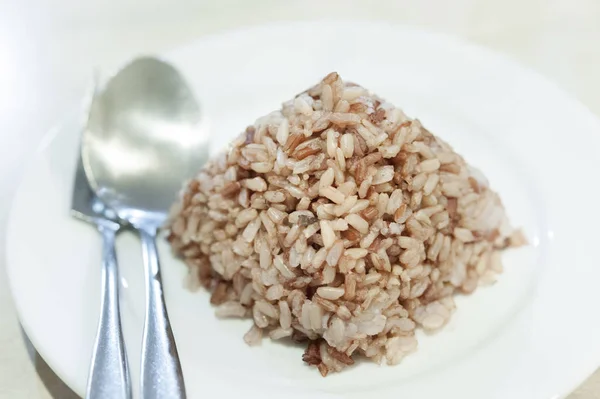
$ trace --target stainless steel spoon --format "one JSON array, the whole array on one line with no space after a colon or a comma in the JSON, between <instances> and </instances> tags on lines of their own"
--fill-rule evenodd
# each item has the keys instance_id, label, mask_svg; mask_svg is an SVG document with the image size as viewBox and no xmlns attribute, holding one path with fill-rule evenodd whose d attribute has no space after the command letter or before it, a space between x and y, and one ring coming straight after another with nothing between
<instances>
[{"instance_id":1,"label":"stainless steel spoon","mask_svg":"<svg viewBox=\"0 0 600 399\"><path fill-rule=\"evenodd\" d=\"M92 186L101 200L118 214L119 219L126 222L140 233L146 278L146 312L142 344L141 377L141 393L143 398L185 398L185 389L181 367L163 296L159 260L156 244L157 231L166 219L169 208L185 180L191 177L206 160L208 152L208 140L200 128L201 114L199 106L192 92L183 78L172 66L155 58L145 57L134 60L113 77L92 103L87 130L84 135L82 152L85 170Z\"/></svg>"}]
</instances>

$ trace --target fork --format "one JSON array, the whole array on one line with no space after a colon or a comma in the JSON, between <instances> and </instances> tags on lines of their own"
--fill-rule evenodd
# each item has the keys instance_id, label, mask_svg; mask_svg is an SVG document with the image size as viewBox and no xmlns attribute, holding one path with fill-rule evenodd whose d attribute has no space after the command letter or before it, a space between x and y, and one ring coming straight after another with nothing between
<instances>
[{"instance_id":1,"label":"fork","mask_svg":"<svg viewBox=\"0 0 600 399\"><path fill-rule=\"evenodd\" d=\"M88 378L86 393L86 399L126 399L131 398L131 387L127 359L121 326L118 293L119 277L117 260L115 252L115 237L120 228L120 224L116 222L113 214L97 197L91 188L85 174L81 154L79 156L72 195L71 214L76 218L94 225L101 234L103 243L102 258L101 309Z\"/></svg>"}]
</instances>

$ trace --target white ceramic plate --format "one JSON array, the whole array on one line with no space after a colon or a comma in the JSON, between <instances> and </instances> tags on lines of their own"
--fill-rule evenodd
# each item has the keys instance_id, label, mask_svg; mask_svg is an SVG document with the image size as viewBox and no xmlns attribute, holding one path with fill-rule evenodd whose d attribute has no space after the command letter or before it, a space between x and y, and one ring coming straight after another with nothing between
<instances>
[{"instance_id":1,"label":"white ceramic plate","mask_svg":"<svg viewBox=\"0 0 600 399\"><path fill-rule=\"evenodd\" d=\"M496 285L458 299L458 309L449 325L438 334L419 337L419 350L394 368L366 363L325 379L301 362L301 348L265 341L260 348L248 348L241 339L250 321L217 321L204 293L188 293L182 286L186 268L171 256L164 242L160 247L166 296L190 398L228 397L262 398L266 397L357 398L367 395L380 398L555 398L567 394L600 364L600 320L595 309L600 300L600 270L595 250L600 216L593 206L599 190L590 178L599 149L600 124L587 110L540 77L488 51L450 38L386 24L335 22L310 22L257 27L206 38L166 55L190 80L204 105L216 149L262 115L334 70L391 100L449 142L473 164L480 167L503 198L513 223L524 227L532 246L505 254L505 271ZM91 349L99 311L100 241L94 229L69 217L69 202L78 141L78 118L71 118L51 136L22 182L15 199L8 229L8 275L22 324L42 356L65 382L80 394L84 392ZM122 314L133 377L137 388L144 293L139 242L134 236L125 233L117 239L122 278Z\"/></svg>"}]
</instances>

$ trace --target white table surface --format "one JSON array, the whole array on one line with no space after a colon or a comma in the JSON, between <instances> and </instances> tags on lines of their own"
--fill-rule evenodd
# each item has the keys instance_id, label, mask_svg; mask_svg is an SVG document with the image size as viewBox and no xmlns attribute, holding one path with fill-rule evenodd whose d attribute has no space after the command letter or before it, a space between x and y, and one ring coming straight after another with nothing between
<instances>
[{"instance_id":1,"label":"white table surface","mask_svg":"<svg viewBox=\"0 0 600 399\"><path fill-rule=\"evenodd\" d=\"M345 0L170 0L0 0L0 298L0 398L77 398L52 372L27 342L21 331L7 286L4 270L5 254L4 233L10 200L24 168L44 133L78 103L88 84L94 67L106 69L140 53L161 52L206 34L238 26L254 24L280 19L304 19L329 16L376 19L410 24L456 35L504 53L550 78L600 116L600 1L596 0ZM600 398L600 371L587 380L569 399L585 399Z\"/></svg>"}]
</instances>

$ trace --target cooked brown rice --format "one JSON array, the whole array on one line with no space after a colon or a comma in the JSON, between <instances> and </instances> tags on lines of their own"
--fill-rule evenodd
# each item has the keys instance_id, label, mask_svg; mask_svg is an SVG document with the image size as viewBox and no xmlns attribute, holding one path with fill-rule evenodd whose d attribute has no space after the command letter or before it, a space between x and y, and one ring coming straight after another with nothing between
<instances>
[{"instance_id":1,"label":"cooked brown rice","mask_svg":"<svg viewBox=\"0 0 600 399\"><path fill-rule=\"evenodd\" d=\"M480 284L490 284L501 270L500 250L525 243L522 235L509 226L502 203L480 172L469 166L451 147L397 108L356 85L344 82L333 72L316 85L283 105L282 109L259 119L233 142L228 152L208 163L184 189L170 219L170 241L175 252L189 265L189 286L210 289L218 317L252 317L253 325L244 338L249 345L258 344L263 336L308 342L303 361L318 368L323 376L353 364L356 354L393 365L418 347L414 329L437 330L446 324L454 309L453 294L473 292Z\"/></svg>"}]
</instances>

